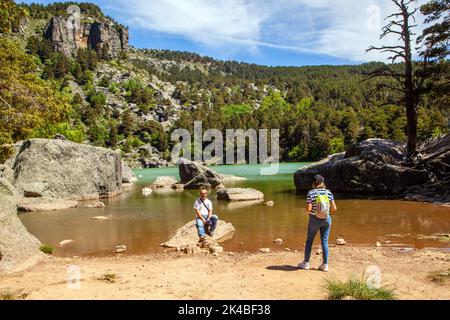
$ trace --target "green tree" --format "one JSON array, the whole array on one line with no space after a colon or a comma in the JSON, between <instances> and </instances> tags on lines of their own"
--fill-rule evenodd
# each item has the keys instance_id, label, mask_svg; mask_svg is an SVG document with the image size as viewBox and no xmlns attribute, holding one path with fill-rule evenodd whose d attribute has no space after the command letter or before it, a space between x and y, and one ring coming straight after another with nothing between
<instances>
[{"instance_id":1,"label":"green tree","mask_svg":"<svg viewBox=\"0 0 450 320\"><path fill-rule=\"evenodd\" d=\"M17 42L6 38L0 37L0 87L0 145L11 143L18 140L28 138L35 129L50 124L55 124L61 122L67 118L70 107L69 99L56 90L51 84L39 78L36 65L32 56L25 53ZM4 159L8 154L7 149L3 149L0 153Z\"/></svg>"}]
</instances>

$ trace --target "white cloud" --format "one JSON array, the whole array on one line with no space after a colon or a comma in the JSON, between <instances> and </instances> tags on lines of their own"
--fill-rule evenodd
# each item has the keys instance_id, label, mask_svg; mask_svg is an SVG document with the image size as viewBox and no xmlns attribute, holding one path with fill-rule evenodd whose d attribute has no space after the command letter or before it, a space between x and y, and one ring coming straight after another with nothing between
<instances>
[{"instance_id":1,"label":"white cloud","mask_svg":"<svg viewBox=\"0 0 450 320\"><path fill-rule=\"evenodd\" d=\"M396 38L387 38L382 41L379 40L381 26L385 24L384 17L395 11L395 7L390 0L223 0L126 0L108 0L108 5L122 15L129 26L136 25L145 29L183 37L212 49L232 51L244 50L253 51L260 47L266 47L310 53L319 53L353 61L383 60L387 57L374 52L364 53L370 45L390 44L395 43Z\"/></svg>"}]
</instances>

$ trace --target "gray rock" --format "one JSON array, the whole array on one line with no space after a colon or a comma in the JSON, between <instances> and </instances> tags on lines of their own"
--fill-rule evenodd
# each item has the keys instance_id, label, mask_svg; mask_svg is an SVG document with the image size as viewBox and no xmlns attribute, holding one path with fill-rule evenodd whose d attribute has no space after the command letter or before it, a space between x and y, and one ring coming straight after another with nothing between
<instances>
[{"instance_id":1,"label":"gray rock","mask_svg":"<svg viewBox=\"0 0 450 320\"><path fill-rule=\"evenodd\" d=\"M177 230L177 231L173 238L166 242L160 245L163 247L174 248L179 247L196 246L199 241L199 238L197 233L196 224L195 220L189 222L185 225ZM212 239L213 241L218 243L223 242L229 239L234 235L235 229L232 224L221 220L219 220L214 236Z\"/></svg>"},{"instance_id":2,"label":"gray rock","mask_svg":"<svg viewBox=\"0 0 450 320\"><path fill-rule=\"evenodd\" d=\"M103 22L93 22L93 23L81 21L80 25L77 25L75 30L68 28L68 18L61 16L56 16L51 19L45 31L45 38L51 42L55 50L69 56L77 52L79 48L102 49L106 44L108 54L112 57L117 57L120 51L128 49L128 30L107 20Z\"/></svg>"},{"instance_id":3,"label":"gray rock","mask_svg":"<svg viewBox=\"0 0 450 320\"><path fill-rule=\"evenodd\" d=\"M179 182L185 185L185 189L197 189L203 187L214 188L218 186L222 183L222 177L217 173L202 165L195 162L184 159L179 159L179 173L181 181Z\"/></svg>"},{"instance_id":4,"label":"gray rock","mask_svg":"<svg viewBox=\"0 0 450 320\"><path fill-rule=\"evenodd\" d=\"M134 183L138 180L134 173L132 171L130 167L123 161L122 162L122 183Z\"/></svg>"},{"instance_id":5,"label":"gray rock","mask_svg":"<svg viewBox=\"0 0 450 320\"><path fill-rule=\"evenodd\" d=\"M63 210L78 207L78 201L58 199L46 198L19 198L17 205L19 211L26 212L52 211L59 210Z\"/></svg>"},{"instance_id":6,"label":"gray rock","mask_svg":"<svg viewBox=\"0 0 450 320\"><path fill-rule=\"evenodd\" d=\"M28 232L18 217L16 208L17 202L16 192L11 184L0 174L0 272L10 272L22 270L32 265L42 258L43 254L39 250L40 241Z\"/></svg>"},{"instance_id":7,"label":"gray rock","mask_svg":"<svg viewBox=\"0 0 450 320\"><path fill-rule=\"evenodd\" d=\"M152 183L150 187L154 189L172 189L177 184L177 180L175 177L165 176L158 176L154 182Z\"/></svg>"},{"instance_id":8,"label":"gray rock","mask_svg":"<svg viewBox=\"0 0 450 320\"><path fill-rule=\"evenodd\" d=\"M217 199L222 200L234 202L245 201L260 201L264 199L264 194L257 190L250 188L228 188L222 189L217 191Z\"/></svg>"},{"instance_id":9,"label":"gray rock","mask_svg":"<svg viewBox=\"0 0 450 320\"><path fill-rule=\"evenodd\" d=\"M30 194L35 194L43 197L72 200L90 200L116 196L122 192L122 166L119 154L110 150L61 140L33 139L15 144L16 154L5 163L10 166L14 172L13 184L21 195Z\"/></svg>"},{"instance_id":10,"label":"gray rock","mask_svg":"<svg viewBox=\"0 0 450 320\"><path fill-rule=\"evenodd\" d=\"M394 194L399 194L404 192L412 186L423 184L431 180L434 175L428 171L409 168L401 165L403 146L402 145L391 141L378 139L370 139L350 148L345 154L337 154L305 168L301 169L295 173L294 180L298 192L311 190L313 178L317 173L323 175L326 180L327 187L336 192L367 193Z\"/></svg>"}]
</instances>

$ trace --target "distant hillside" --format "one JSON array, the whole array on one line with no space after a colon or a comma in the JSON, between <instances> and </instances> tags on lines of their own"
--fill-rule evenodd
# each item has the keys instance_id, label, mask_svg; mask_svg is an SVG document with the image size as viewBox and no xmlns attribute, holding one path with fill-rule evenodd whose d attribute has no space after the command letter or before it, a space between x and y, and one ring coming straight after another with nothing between
<instances>
[{"instance_id":1,"label":"distant hillside","mask_svg":"<svg viewBox=\"0 0 450 320\"><path fill-rule=\"evenodd\" d=\"M102 13L101 9L94 4L80 3L82 22L75 33L67 32L67 7L73 3L55 3L51 5L17 5L8 0L8 20L0 38L4 49L2 65L20 56L20 63L33 63L31 70L55 95L62 95L67 101L67 111L64 116L54 119L41 113L35 113L31 101L28 108L11 95L13 88L5 86L0 93L8 105L39 117L39 121L0 128L0 143L9 142L28 137L51 137L58 133L72 140L113 148L119 148L134 167L167 166L171 148L170 134L174 128L193 129L193 120L202 120L204 129L215 128L222 130L229 128L278 128L281 132L281 152L283 160L315 160L332 153L343 151L346 146L367 138L378 137L404 141L406 121L403 108L395 104L398 97L396 92L387 90L374 94L378 83L392 81L387 79L367 80L365 75L382 64L370 63L354 66L280 67L269 67L231 61L220 61L193 53L162 50L142 50L128 47L128 29ZM447 100L438 99L430 95L419 108L419 138L423 140L446 131L448 118ZM20 48L12 50L10 39ZM52 106L43 101L42 108Z\"/></svg>"}]
</instances>

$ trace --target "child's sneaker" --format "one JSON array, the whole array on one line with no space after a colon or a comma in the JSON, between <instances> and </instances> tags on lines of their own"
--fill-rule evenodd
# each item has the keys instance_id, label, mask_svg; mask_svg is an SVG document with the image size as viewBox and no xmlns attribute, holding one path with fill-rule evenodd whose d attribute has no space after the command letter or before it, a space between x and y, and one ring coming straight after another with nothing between
<instances>
[{"instance_id":1,"label":"child's sneaker","mask_svg":"<svg viewBox=\"0 0 450 320\"><path fill-rule=\"evenodd\" d=\"M328 265L326 264L321 264L323 265L319 266L318 270L325 272L328 272Z\"/></svg>"},{"instance_id":2,"label":"child's sneaker","mask_svg":"<svg viewBox=\"0 0 450 320\"><path fill-rule=\"evenodd\" d=\"M303 262L299 264L298 267L300 269L304 270L308 270L310 269L310 265L309 262Z\"/></svg>"}]
</instances>

